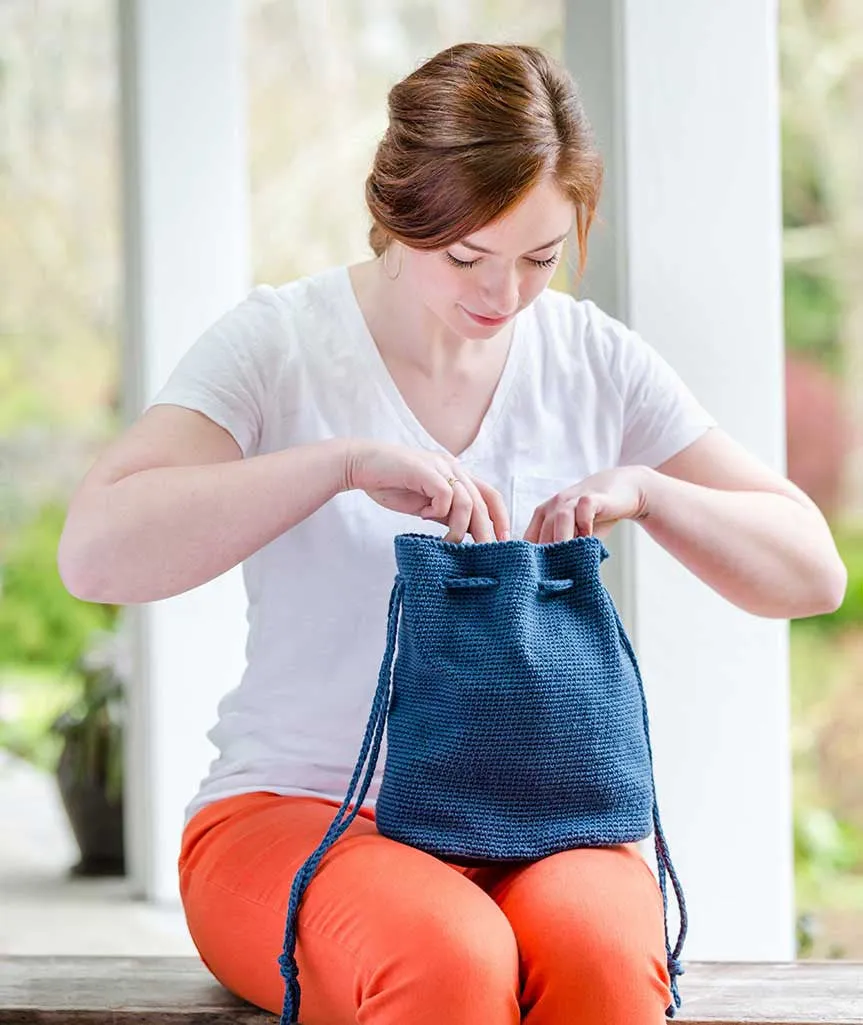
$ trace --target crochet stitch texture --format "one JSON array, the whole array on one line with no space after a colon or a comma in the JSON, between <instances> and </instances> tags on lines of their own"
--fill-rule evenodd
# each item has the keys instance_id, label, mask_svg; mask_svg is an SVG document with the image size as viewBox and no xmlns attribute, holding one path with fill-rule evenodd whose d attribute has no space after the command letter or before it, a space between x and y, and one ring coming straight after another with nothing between
<instances>
[{"instance_id":1,"label":"crochet stitch texture","mask_svg":"<svg viewBox=\"0 0 863 1025\"><path fill-rule=\"evenodd\" d=\"M289 901L284 950L278 961L287 986L281 1025L297 1021L301 994L295 956L297 921L303 893L326 852L347 829L368 794L386 728L387 756L375 814L379 833L437 856L464 863L535 860L566 849L638 841L653 833L666 921L666 949L673 999L668 1015L681 1005L676 980L683 970L679 960L687 926L685 903L661 826L655 794L646 702L637 659L599 570L609 551L593 536L543 546L524 541L460 545L422 534L403 534L394 539L398 571L390 600L386 648L364 740L345 799L321 843L296 874ZM666 876L670 876L680 912L680 931L673 950L668 937Z\"/></svg>"}]
</instances>

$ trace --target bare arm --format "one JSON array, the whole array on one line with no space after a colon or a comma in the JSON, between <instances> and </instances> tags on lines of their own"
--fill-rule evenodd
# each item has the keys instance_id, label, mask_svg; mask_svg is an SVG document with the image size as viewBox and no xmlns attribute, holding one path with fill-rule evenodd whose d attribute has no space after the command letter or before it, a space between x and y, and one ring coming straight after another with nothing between
<instances>
[{"instance_id":1,"label":"bare arm","mask_svg":"<svg viewBox=\"0 0 863 1025\"><path fill-rule=\"evenodd\" d=\"M82 600L129 605L173 596L216 578L312 514L341 491L358 489L386 508L449 525L449 539L461 541L467 531L482 542L508 536L509 524L505 503L496 490L463 471L454 457L366 439L337 439L287 448L278 452L245 459L231 435L202 414L178 406L158 405L149 410L106 451L83 481L72 500L58 550L58 570L67 589Z\"/></svg>"},{"instance_id":2,"label":"bare arm","mask_svg":"<svg viewBox=\"0 0 863 1025\"><path fill-rule=\"evenodd\" d=\"M623 466L601 471L551 497L536 509L524 538L541 544L594 534L602 538L619 519L637 519L651 536L699 578L732 603L758 616L796 618L834 611L842 601L848 577L826 522L815 504L790 481L770 469L717 427L654 470L644 466Z\"/></svg>"},{"instance_id":3,"label":"bare arm","mask_svg":"<svg viewBox=\"0 0 863 1025\"><path fill-rule=\"evenodd\" d=\"M782 618L801 617L834 611L843 600L848 576L826 522L816 505L795 485L760 462L723 432L716 428L648 475L646 512L641 522L647 532L690 570L733 603L757 615Z\"/></svg>"},{"instance_id":4,"label":"bare arm","mask_svg":"<svg viewBox=\"0 0 863 1025\"><path fill-rule=\"evenodd\" d=\"M231 435L202 414L176 406L153 406L102 455L72 498L58 551L58 568L67 590L86 601L125 604L151 601L179 594L219 576L308 516L344 488L347 441L337 440L305 445L245 460Z\"/></svg>"}]
</instances>

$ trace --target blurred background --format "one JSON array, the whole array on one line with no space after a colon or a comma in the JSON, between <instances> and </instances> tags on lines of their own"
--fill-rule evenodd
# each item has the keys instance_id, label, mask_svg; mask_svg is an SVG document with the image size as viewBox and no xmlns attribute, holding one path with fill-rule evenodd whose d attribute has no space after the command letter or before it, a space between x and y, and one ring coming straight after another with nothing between
<instances>
[{"instance_id":1,"label":"blurred background","mask_svg":"<svg viewBox=\"0 0 863 1025\"><path fill-rule=\"evenodd\" d=\"M63 589L55 566L56 548L70 492L121 425L122 248L115 4L110 0L0 0L0 824L0 898L10 901L38 866L31 894L67 894L98 879L123 879L122 797L123 683L130 663L119 609L78 602ZM799 957L863 958L863 287L863 5L856 0L780 0L780 27L788 472L829 517L850 574L846 603L834 614L791 624L791 665L797 946ZM385 93L422 58L459 40L520 40L562 55L563 10L555 0L367 0L363 3L245 0L253 279L276 283L368 255L362 185L385 120ZM20 938L7 920L0 928L0 953L21 949ZM564 268L554 286L568 287Z\"/></svg>"}]
</instances>

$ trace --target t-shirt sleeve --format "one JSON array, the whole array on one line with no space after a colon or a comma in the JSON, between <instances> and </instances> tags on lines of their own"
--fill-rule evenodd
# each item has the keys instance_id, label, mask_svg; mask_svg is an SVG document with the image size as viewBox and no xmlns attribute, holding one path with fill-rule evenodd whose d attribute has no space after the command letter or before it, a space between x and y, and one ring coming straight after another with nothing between
<instances>
[{"instance_id":1,"label":"t-shirt sleeve","mask_svg":"<svg viewBox=\"0 0 863 1025\"><path fill-rule=\"evenodd\" d=\"M637 333L609 317L604 316L603 332L608 346L609 369L622 401L622 430L619 465L643 465L657 467L695 441L718 423L702 405L679 375L662 356Z\"/></svg>"},{"instance_id":2,"label":"t-shirt sleeve","mask_svg":"<svg viewBox=\"0 0 863 1025\"><path fill-rule=\"evenodd\" d=\"M172 404L201 412L231 434L245 457L255 454L260 441L264 422L285 355L286 335L284 321L275 289L262 285L257 287L242 301L213 324L196 340L182 357L149 405Z\"/></svg>"}]
</instances>

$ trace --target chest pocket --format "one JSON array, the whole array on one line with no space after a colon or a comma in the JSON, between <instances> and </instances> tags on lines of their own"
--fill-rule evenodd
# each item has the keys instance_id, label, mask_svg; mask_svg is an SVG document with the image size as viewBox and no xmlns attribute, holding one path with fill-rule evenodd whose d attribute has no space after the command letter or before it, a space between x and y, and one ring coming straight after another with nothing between
<instances>
[{"instance_id":1,"label":"chest pocket","mask_svg":"<svg viewBox=\"0 0 863 1025\"><path fill-rule=\"evenodd\" d=\"M521 539L528 527L534 512L537 507L561 491L575 484L580 479L576 473L566 477L556 476L515 475L513 481L512 524L512 535L514 539Z\"/></svg>"}]
</instances>

